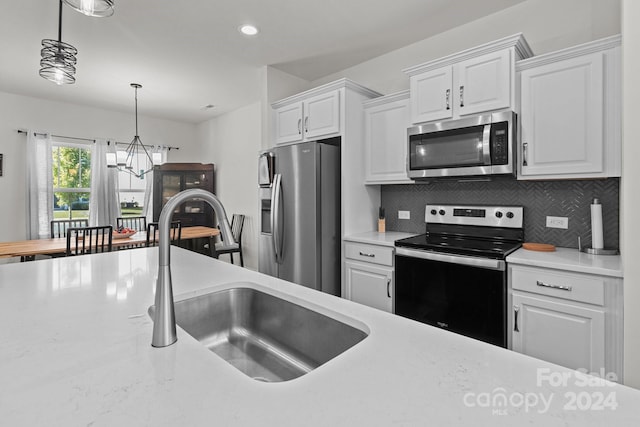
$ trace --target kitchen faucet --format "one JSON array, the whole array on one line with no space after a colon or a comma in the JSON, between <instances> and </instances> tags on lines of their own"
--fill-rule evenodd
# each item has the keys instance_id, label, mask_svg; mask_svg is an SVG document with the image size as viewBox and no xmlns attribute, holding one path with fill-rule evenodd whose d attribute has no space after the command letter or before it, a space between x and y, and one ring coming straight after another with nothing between
<instances>
[{"instance_id":1,"label":"kitchen faucet","mask_svg":"<svg viewBox=\"0 0 640 427\"><path fill-rule=\"evenodd\" d=\"M214 209L222 236L223 242L223 249L231 249L239 247L233 237L224 207L216 196L210 192L200 189L189 189L181 192L170 198L161 211L158 224L159 236L159 254L158 277L156 283L154 321L152 341L152 347L166 347L176 342L177 338L170 265L170 225L174 210L182 203L188 200L204 200Z\"/></svg>"}]
</instances>

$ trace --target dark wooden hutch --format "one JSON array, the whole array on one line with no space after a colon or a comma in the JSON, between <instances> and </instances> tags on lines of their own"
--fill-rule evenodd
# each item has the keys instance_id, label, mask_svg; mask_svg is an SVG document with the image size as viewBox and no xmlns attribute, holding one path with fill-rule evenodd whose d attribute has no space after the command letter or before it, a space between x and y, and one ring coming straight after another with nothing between
<instances>
[{"instance_id":1,"label":"dark wooden hutch","mask_svg":"<svg viewBox=\"0 0 640 427\"><path fill-rule=\"evenodd\" d=\"M153 168L153 221L158 221L162 208L169 198L184 190L197 188L206 190L215 193L214 165L197 163L166 163ZM191 200L183 203L175 210L172 219L181 221L183 227L202 225L212 227L216 226L213 209L204 201Z\"/></svg>"}]
</instances>

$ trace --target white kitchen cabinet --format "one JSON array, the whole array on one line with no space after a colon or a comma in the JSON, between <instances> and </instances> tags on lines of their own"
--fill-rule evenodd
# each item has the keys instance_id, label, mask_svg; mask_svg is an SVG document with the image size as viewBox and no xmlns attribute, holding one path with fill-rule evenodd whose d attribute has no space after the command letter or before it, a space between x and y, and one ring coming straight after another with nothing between
<instances>
[{"instance_id":1,"label":"white kitchen cabinet","mask_svg":"<svg viewBox=\"0 0 640 427\"><path fill-rule=\"evenodd\" d=\"M519 149L519 179L599 178L620 176L621 146L620 36L615 36L523 61L517 63L521 92L520 122L521 126L521 141Z\"/></svg>"},{"instance_id":2,"label":"white kitchen cabinet","mask_svg":"<svg viewBox=\"0 0 640 427\"><path fill-rule=\"evenodd\" d=\"M292 104L285 105L275 109L275 129L276 135L275 140L276 144L290 143L334 136L340 134L340 93L337 89L326 93L322 93Z\"/></svg>"},{"instance_id":3,"label":"white kitchen cabinet","mask_svg":"<svg viewBox=\"0 0 640 427\"><path fill-rule=\"evenodd\" d=\"M598 372L605 364L604 313L602 309L587 308L552 298L530 296L526 294L514 292L513 297L514 326L513 333L513 350L544 360L574 369L586 369L590 372Z\"/></svg>"},{"instance_id":4,"label":"white kitchen cabinet","mask_svg":"<svg viewBox=\"0 0 640 427\"><path fill-rule=\"evenodd\" d=\"M393 297L393 269L388 267L384 268L368 264L349 261L345 261L345 267L346 275L345 286L346 294L343 296L347 299L372 307L389 312L393 312L392 295Z\"/></svg>"},{"instance_id":5,"label":"white kitchen cabinet","mask_svg":"<svg viewBox=\"0 0 640 427\"><path fill-rule=\"evenodd\" d=\"M482 112L508 108L516 109L515 94L515 61L532 56L532 52L521 34L519 34L404 70L410 77L411 111L411 123L419 123L454 118Z\"/></svg>"},{"instance_id":6,"label":"white kitchen cabinet","mask_svg":"<svg viewBox=\"0 0 640 427\"><path fill-rule=\"evenodd\" d=\"M394 275L393 277L394 248L384 246L350 242L345 242L345 275L344 298L388 312L393 312Z\"/></svg>"},{"instance_id":7,"label":"white kitchen cabinet","mask_svg":"<svg viewBox=\"0 0 640 427\"><path fill-rule=\"evenodd\" d=\"M516 265L509 265L509 281L511 290L509 327L511 332L511 348L516 351L573 369L582 369L603 374L613 372L621 378L622 329L621 324L621 296L622 284L621 279L562 270Z\"/></svg>"},{"instance_id":8,"label":"white kitchen cabinet","mask_svg":"<svg viewBox=\"0 0 640 427\"><path fill-rule=\"evenodd\" d=\"M410 124L409 109L409 91L398 93L363 102L365 117L365 184L387 184L410 183L414 182L407 177L406 164L407 142L407 128Z\"/></svg>"}]
</instances>

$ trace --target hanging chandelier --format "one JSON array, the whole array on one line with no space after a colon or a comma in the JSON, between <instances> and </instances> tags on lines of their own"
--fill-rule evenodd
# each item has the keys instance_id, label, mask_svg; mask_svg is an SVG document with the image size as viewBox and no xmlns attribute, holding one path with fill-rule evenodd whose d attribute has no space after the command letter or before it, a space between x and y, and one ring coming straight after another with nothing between
<instances>
[{"instance_id":1,"label":"hanging chandelier","mask_svg":"<svg viewBox=\"0 0 640 427\"><path fill-rule=\"evenodd\" d=\"M77 11L85 15L95 17L108 17L114 14L114 9L113 0L62 0L68 5Z\"/></svg>"},{"instance_id":2,"label":"hanging chandelier","mask_svg":"<svg viewBox=\"0 0 640 427\"><path fill-rule=\"evenodd\" d=\"M75 83L76 61L77 49L70 44L62 42L62 0L60 0L59 5L58 40L46 39L42 40L41 60L40 63L41 68L39 72L40 76L59 85Z\"/></svg>"},{"instance_id":3,"label":"hanging chandelier","mask_svg":"<svg viewBox=\"0 0 640 427\"><path fill-rule=\"evenodd\" d=\"M127 147L125 151L119 151L116 153L107 153L107 166L128 172L138 178L143 179L144 175L153 169L153 159L142 142L138 134L138 111L137 92L142 86L136 83L132 83L129 85L135 89L135 135L132 141Z\"/></svg>"}]
</instances>

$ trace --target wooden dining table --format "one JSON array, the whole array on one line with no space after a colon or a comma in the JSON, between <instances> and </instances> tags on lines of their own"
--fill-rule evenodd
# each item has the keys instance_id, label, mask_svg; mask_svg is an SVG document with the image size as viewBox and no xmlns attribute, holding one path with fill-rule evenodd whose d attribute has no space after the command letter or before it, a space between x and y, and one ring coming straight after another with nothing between
<instances>
[{"instance_id":1,"label":"wooden dining table","mask_svg":"<svg viewBox=\"0 0 640 427\"><path fill-rule=\"evenodd\" d=\"M64 254L66 251L66 237L60 238L39 239L7 242L0 242L0 258L19 257L32 257L36 255L47 255ZM191 227L183 227L181 231L181 240L191 240L199 238L210 238L219 235L219 228L200 226L193 226ZM113 249L127 247L144 246L146 243L146 232L138 232L132 236L127 238L112 238L112 245Z\"/></svg>"}]
</instances>

